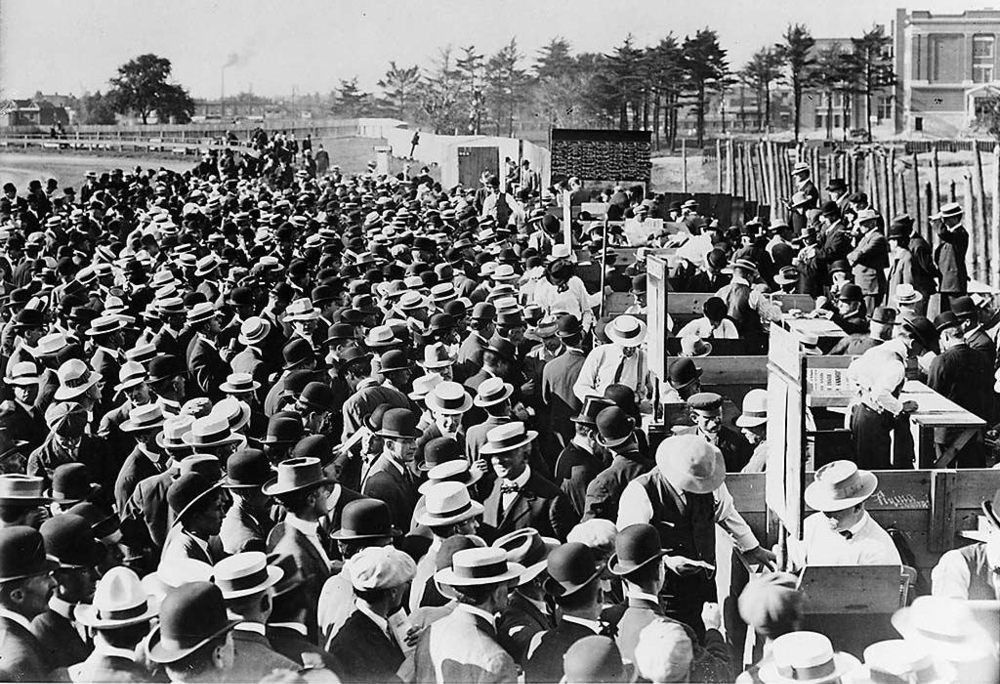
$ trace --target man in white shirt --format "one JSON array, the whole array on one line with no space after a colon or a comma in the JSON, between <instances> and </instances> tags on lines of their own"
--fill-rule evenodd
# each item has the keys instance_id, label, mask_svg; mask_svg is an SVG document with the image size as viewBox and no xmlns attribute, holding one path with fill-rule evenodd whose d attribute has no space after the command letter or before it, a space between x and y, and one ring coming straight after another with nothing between
<instances>
[{"instance_id":1,"label":"man in white shirt","mask_svg":"<svg viewBox=\"0 0 1000 684\"><path fill-rule=\"evenodd\" d=\"M720 297L709 297L703 305L703 317L692 320L677 333L677 338L694 337L702 339L738 339L739 335L735 323L726 317L727 311L726 303Z\"/></svg>"},{"instance_id":2,"label":"man in white shirt","mask_svg":"<svg viewBox=\"0 0 1000 684\"><path fill-rule=\"evenodd\" d=\"M833 566L875 565L902 565L901 558L890 536L865 510L865 503L876 491L878 484L877 477L871 472L859 469L852 461L841 460L830 463L816 471L814 480L805 490L805 503L817 512L805 519L803 530L803 541L790 548L792 560L796 565Z\"/></svg>"},{"instance_id":3,"label":"man in white shirt","mask_svg":"<svg viewBox=\"0 0 1000 684\"><path fill-rule=\"evenodd\" d=\"M1000 488L991 499L982 503L983 514L979 530L969 536L975 535L979 542L946 552L932 571L932 595L967 600L1000 600L1000 519L997 512L1000 507Z\"/></svg>"},{"instance_id":4,"label":"man in white shirt","mask_svg":"<svg viewBox=\"0 0 1000 684\"><path fill-rule=\"evenodd\" d=\"M651 394L651 384L646 352L640 348L645 340L647 331L645 323L632 315L620 315L607 325L605 332L611 342L594 348L585 360L572 390L582 403L589 396L602 396L608 385L621 383L635 391L640 402Z\"/></svg>"}]
</instances>

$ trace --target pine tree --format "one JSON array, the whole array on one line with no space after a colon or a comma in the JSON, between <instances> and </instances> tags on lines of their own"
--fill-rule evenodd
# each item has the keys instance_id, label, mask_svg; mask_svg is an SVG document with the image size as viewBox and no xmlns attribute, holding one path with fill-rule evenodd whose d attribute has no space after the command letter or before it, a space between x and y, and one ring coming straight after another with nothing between
<instances>
[{"instance_id":1,"label":"pine tree","mask_svg":"<svg viewBox=\"0 0 1000 684\"><path fill-rule=\"evenodd\" d=\"M384 97L397 118L405 120L411 103L420 84L420 74L419 67L415 65L411 67L398 67L394 61L390 61L389 68L382 79L377 82L378 87L383 90Z\"/></svg>"},{"instance_id":2,"label":"pine tree","mask_svg":"<svg viewBox=\"0 0 1000 684\"><path fill-rule=\"evenodd\" d=\"M720 47L716 31L707 28L698 31L695 35L686 37L683 44L683 64L686 77L687 92L693 100L693 108L696 114L697 146L701 147L704 141L705 118L708 92L723 90L724 81L728 74L728 64L725 51Z\"/></svg>"},{"instance_id":3,"label":"pine tree","mask_svg":"<svg viewBox=\"0 0 1000 684\"><path fill-rule=\"evenodd\" d=\"M792 88L794 119L794 131L795 141L798 142L800 134L801 108L802 95L811 86L815 64L815 58L812 53L815 45L815 40L811 35L807 27L800 24L789 24L783 37L784 42L777 44L775 48L780 56L786 70L787 79Z\"/></svg>"},{"instance_id":4,"label":"pine tree","mask_svg":"<svg viewBox=\"0 0 1000 684\"><path fill-rule=\"evenodd\" d=\"M756 99L757 111L757 128L762 131L770 130L771 120L770 110L771 102L771 86L780 79L781 59L776 49L772 47L766 47L757 51L740 71L739 76L743 83L753 90Z\"/></svg>"}]
</instances>

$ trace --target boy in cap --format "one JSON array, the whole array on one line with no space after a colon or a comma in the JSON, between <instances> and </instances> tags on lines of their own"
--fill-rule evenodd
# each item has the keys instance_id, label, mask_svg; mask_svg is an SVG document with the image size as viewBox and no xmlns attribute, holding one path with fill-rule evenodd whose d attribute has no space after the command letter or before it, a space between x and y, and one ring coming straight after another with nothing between
<instances>
[{"instance_id":1,"label":"boy in cap","mask_svg":"<svg viewBox=\"0 0 1000 684\"><path fill-rule=\"evenodd\" d=\"M346 562L345 569L349 572L354 592L356 609L329 644L329 649L342 665L342 674L349 681L391 681L404 661L403 644L398 643L396 633L388 620L404 606L407 592L415 573L415 564L408 555L390 546L365 548Z\"/></svg>"}]
</instances>

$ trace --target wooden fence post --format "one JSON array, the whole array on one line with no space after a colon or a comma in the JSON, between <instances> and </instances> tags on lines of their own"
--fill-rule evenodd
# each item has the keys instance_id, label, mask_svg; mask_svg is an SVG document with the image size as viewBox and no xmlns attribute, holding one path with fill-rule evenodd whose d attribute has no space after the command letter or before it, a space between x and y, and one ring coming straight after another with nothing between
<instances>
[{"instance_id":1,"label":"wooden fence post","mask_svg":"<svg viewBox=\"0 0 1000 684\"><path fill-rule=\"evenodd\" d=\"M933 201L931 183L926 181L925 186L925 208L927 217L927 221L923 225L922 233L926 240L933 246L933 232L930 225L930 217L934 212L932 201ZM919 209L919 197L918 199L918 211Z\"/></svg>"},{"instance_id":2,"label":"wooden fence post","mask_svg":"<svg viewBox=\"0 0 1000 684\"><path fill-rule=\"evenodd\" d=\"M682 177L682 191L686 196L688 193L687 161L686 139L682 139L681 153L682 169L681 177Z\"/></svg>"},{"instance_id":3,"label":"wooden fence post","mask_svg":"<svg viewBox=\"0 0 1000 684\"><path fill-rule=\"evenodd\" d=\"M900 203L898 208L902 214L909 214L906 182L906 178L904 174L900 172L899 177ZM917 196L919 199L919 187L917 190Z\"/></svg>"},{"instance_id":4,"label":"wooden fence post","mask_svg":"<svg viewBox=\"0 0 1000 684\"><path fill-rule=\"evenodd\" d=\"M888 213L885 218L887 224L893 217L897 215L897 186L896 182L897 176L895 172L895 149L890 147L887 165L886 184L887 184L889 201L888 206Z\"/></svg>"},{"instance_id":5,"label":"wooden fence post","mask_svg":"<svg viewBox=\"0 0 1000 684\"><path fill-rule=\"evenodd\" d=\"M939 164L938 149L936 143L932 147L932 155L931 159L932 165L932 187L933 191L932 196L934 203L934 211L938 211L941 205L940 188L940 181Z\"/></svg>"},{"instance_id":6,"label":"wooden fence post","mask_svg":"<svg viewBox=\"0 0 1000 684\"><path fill-rule=\"evenodd\" d=\"M995 145L993 152L992 217L990 235L990 253L994 256L989 263L989 285L993 287L1000 287L1000 145Z\"/></svg>"},{"instance_id":7,"label":"wooden fence post","mask_svg":"<svg viewBox=\"0 0 1000 684\"><path fill-rule=\"evenodd\" d=\"M977 142L973 140L973 187L975 195L975 209L976 213L974 219L983 236L981 247L985 255L985 264L998 256L991 251L986 236L990 223L988 213L981 156ZM985 279L985 269L977 276L981 279Z\"/></svg>"},{"instance_id":8,"label":"wooden fence post","mask_svg":"<svg viewBox=\"0 0 1000 684\"><path fill-rule=\"evenodd\" d=\"M921 215L921 189L919 173L919 162L917 152L912 152L912 169L914 188L914 205L915 213L914 218L919 231L924 234L922 226Z\"/></svg>"},{"instance_id":9,"label":"wooden fence post","mask_svg":"<svg viewBox=\"0 0 1000 684\"><path fill-rule=\"evenodd\" d=\"M717 138L716 141L716 194L723 194L722 179L722 151L721 140Z\"/></svg>"},{"instance_id":10,"label":"wooden fence post","mask_svg":"<svg viewBox=\"0 0 1000 684\"><path fill-rule=\"evenodd\" d=\"M975 220L977 208L974 187L974 180L968 168L963 177L964 211L966 217L972 217L968 227L970 234L970 248L967 253L966 264L969 271L973 273L973 277L979 278L976 272L980 260L986 259L982 244L983 232Z\"/></svg>"}]
</instances>

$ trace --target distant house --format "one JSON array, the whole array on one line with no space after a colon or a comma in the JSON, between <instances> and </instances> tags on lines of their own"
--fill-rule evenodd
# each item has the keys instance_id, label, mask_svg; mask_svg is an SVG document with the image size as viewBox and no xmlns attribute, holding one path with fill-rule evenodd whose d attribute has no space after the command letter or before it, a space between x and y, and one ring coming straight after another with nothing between
<instances>
[{"instance_id":1,"label":"distant house","mask_svg":"<svg viewBox=\"0 0 1000 684\"><path fill-rule=\"evenodd\" d=\"M8 102L0 119L0 125L9 126L35 126L46 127L60 124L69 125L69 114L64 106L56 106L47 100L35 99L15 99Z\"/></svg>"}]
</instances>

